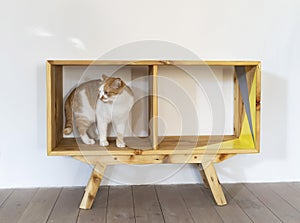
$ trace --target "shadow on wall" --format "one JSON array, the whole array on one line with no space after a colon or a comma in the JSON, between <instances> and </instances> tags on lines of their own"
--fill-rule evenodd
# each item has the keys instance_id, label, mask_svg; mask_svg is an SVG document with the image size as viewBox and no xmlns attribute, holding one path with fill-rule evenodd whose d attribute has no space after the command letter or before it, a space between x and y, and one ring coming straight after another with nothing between
<instances>
[{"instance_id":1,"label":"shadow on wall","mask_svg":"<svg viewBox=\"0 0 300 223\"><path fill-rule=\"evenodd\" d=\"M276 74L263 71L262 74L262 87L261 106L261 135L260 152L259 154L237 155L239 158L234 157L227 162L225 162L219 165L218 172L221 177L233 182L248 181L245 171L269 161L278 161L286 159L287 156L285 148L286 148L287 130L287 81Z\"/></svg>"},{"instance_id":2,"label":"shadow on wall","mask_svg":"<svg viewBox=\"0 0 300 223\"><path fill-rule=\"evenodd\" d=\"M38 109L37 114L38 125L37 140L37 145L39 145L35 148L39 151L43 148L44 148L43 152L44 152L46 156L46 135L47 133L45 132L46 126L46 103L47 105L46 96L46 65L44 64L39 64L37 67L37 85L36 83L37 89L37 109Z\"/></svg>"},{"instance_id":3,"label":"shadow on wall","mask_svg":"<svg viewBox=\"0 0 300 223\"><path fill-rule=\"evenodd\" d=\"M262 153L268 155L263 159L268 160L282 160L286 158L286 151L285 153L287 134L287 90L288 88L286 80L272 73L264 72L262 78L263 76L262 84L262 102L261 131L261 147Z\"/></svg>"}]
</instances>

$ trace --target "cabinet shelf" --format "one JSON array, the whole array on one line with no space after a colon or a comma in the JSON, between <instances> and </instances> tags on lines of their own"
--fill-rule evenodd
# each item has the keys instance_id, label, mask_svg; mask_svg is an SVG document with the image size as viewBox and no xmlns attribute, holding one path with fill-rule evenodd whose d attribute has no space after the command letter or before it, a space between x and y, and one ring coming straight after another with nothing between
<instances>
[{"instance_id":1,"label":"cabinet shelf","mask_svg":"<svg viewBox=\"0 0 300 223\"><path fill-rule=\"evenodd\" d=\"M135 137L126 137L125 140L128 144L134 144L135 149L129 148L118 148L115 144L115 138L109 138L110 145L106 147L102 147L97 144L89 145L82 144L80 138L78 141L74 138L65 138L60 142L58 146L51 151L51 155L64 156L93 155L114 155L118 156L123 155L149 155L188 154L212 154L210 155L219 154L256 153L258 151L248 148L250 144L244 143L234 135L232 136L219 136L215 137L203 136L166 136L161 142L157 150L151 150L151 145L148 137L142 138L137 142ZM209 145L214 145L216 144L220 144L220 148L215 149L215 147L210 148ZM223 137L223 140L219 139ZM234 148L238 146L240 148Z\"/></svg>"}]
</instances>

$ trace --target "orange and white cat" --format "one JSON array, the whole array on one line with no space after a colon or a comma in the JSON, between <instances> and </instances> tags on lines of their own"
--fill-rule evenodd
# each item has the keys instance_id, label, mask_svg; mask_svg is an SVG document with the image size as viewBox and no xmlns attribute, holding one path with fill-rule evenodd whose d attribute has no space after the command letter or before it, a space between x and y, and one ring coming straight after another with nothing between
<instances>
[{"instance_id":1,"label":"orange and white cat","mask_svg":"<svg viewBox=\"0 0 300 223\"><path fill-rule=\"evenodd\" d=\"M107 140L107 130L108 124L111 124L117 135L116 144L117 147L125 147L124 136L125 128L129 113L134 102L134 99L132 91L120 78L109 77L102 75L103 80L93 80L82 84L73 90L66 100L65 105L65 123L64 134L69 135L73 130L73 117L74 115L75 125L84 144L95 144L95 140L99 139L99 146L107 146L110 144ZM94 131L95 125L97 131Z\"/></svg>"}]
</instances>

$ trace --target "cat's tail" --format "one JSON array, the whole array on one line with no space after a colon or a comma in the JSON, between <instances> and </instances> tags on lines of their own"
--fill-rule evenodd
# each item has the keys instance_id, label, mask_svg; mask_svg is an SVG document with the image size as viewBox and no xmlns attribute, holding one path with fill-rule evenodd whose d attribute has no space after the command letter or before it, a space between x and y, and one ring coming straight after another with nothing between
<instances>
[{"instance_id":1,"label":"cat's tail","mask_svg":"<svg viewBox=\"0 0 300 223\"><path fill-rule=\"evenodd\" d=\"M74 96L76 91L76 87L70 94L67 98L65 102L65 127L63 131L64 134L67 135L71 134L73 130L73 108L72 110Z\"/></svg>"}]
</instances>

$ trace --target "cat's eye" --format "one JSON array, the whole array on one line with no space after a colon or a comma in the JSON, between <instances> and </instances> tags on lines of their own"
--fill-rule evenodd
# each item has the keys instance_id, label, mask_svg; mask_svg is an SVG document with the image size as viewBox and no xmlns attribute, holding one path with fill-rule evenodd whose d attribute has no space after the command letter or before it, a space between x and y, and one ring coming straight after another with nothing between
<instances>
[{"instance_id":1,"label":"cat's eye","mask_svg":"<svg viewBox=\"0 0 300 223\"><path fill-rule=\"evenodd\" d=\"M104 91L104 94L108 94L108 92L106 91Z\"/></svg>"}]
</instances>

